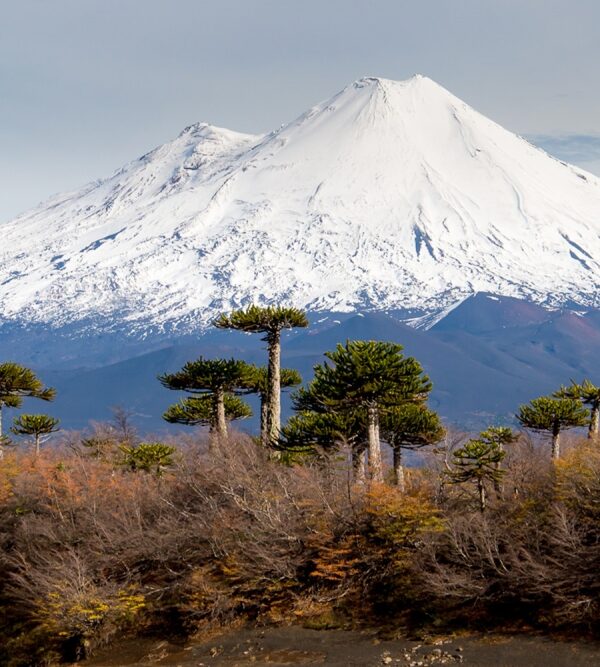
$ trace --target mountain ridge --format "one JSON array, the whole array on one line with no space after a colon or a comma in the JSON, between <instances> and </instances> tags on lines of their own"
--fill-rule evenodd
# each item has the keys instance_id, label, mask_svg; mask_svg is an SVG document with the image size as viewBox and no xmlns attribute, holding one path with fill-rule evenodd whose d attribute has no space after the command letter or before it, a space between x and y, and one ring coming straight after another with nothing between
<instances>
[{"instance_id":1,"label":"mountain ridge","mask_svg":"<svg viewBox=\"0 0 600 667\"><path fill-rule=\"evenodd\" d=\"M5 242L0 253L0 323L41 324L82 334L119 329L140 337L169 333L187 334L206 329L217 312L252 303L287 302L313 311L404 310L431 317L482 291L525 299L552 306L570 303L584 307L600 306L600 178L560 162L480 114L427 77L418 75L402 82L366 76L268 135L248 135L198 122L187 127L177 137L117 170L112 176L52 200L0 227Z\"/></svg>"},{"instance_id":2,"label":"mountain ridge","mask_svg":"<svg viewBox=\"0 0 600 667\"><path fill-rule=\"evenodd\" d=\"M600 345L600 310L579 315L566 311L538 311L539 318L519 320L520 308L530 306L506 297L495 299L471 297L442 328L415 329L384 313L350 314L346 316L331 314L320 322L312 320L310 328L294 331L284 336L282 347L282 365L299 370L305 383L311 379L313 366L324 361L323 353L348 339L363 339L393 341L402 344L405 354L417 357L434 383L430 404L441 415L446 423L473 430L496 424L513 423L518 406L538 396L551 393L572 379L579 382L586 377L597 383L600 367L597 350ZM157 375L178 370L184 363L201 355L209 358L236 357L262 366L266 361L266 351L260 337L233 331L214 330L196 338L171 342L158 349L147 349L86 368L33 365L46 384L56 387L58 396L50 409L52 414L60 418L64 428L85 428L90 420L110 420L111 406L120 405L135 414L135 422L145 434L172 429L160 418L168 406L184 395L165 390L157 380ZM239 424L240 429L256 429L255 419ZM283 396L284 417L290 414L289 397ZM259 412L257 402L250 397L256 416ZM517 318L507 320L507 313L517 313Z\"/></svg>"}]
</instances>

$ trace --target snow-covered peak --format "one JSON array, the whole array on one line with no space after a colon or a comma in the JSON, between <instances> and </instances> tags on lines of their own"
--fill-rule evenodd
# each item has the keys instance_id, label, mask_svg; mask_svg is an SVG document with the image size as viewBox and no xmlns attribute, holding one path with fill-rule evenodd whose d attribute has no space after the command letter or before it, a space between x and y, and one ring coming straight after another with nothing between
<instances>
[{"instance_id":1,"label":"snow-covered peak","mask_svg":"<svg viewBox=\"0 0 600 667\"><path fill-rule=\"evenodd\" d=\"M476 291L524 297L540 302L600 305L600 179L555 159L481 115L429 78L417 75L401 82L366 76L266 136L242 134L203 123L189 125L178 137L118 170L113 176L47 202L1 227L0 270L0 312L4 319L58 325L83 321L126 327L141 333L157 327L190 330L205 326L218 311L254 302L286 302L313 309L336 310L408 308L440 313Z\"/></svg>"}]
</instances>

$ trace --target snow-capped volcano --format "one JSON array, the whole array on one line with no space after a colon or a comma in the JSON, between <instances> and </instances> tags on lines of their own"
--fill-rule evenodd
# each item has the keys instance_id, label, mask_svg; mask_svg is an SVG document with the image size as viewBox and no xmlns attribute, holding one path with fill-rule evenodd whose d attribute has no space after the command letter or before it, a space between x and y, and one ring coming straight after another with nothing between
<instances>
[{"instance_id":1,"label":"snow-capped volcano","mask_svg":"<svg viewBox=\"0 0 600 667\"><path fill-rule=\"evenodd\" d=\"M0 227L0 317L5 321L46 323L54 326L93 321L101 328L118 322L140 333L150 327L192 329L207 325L218 311L254 302L285 302L313 310L392 309L416 308L432 312L447 308L473 292L482 291L557 304L572 301L587 306L600 306L600 178L556 160L480 114L428 78L419 76L400 82L365 77L269 135L251 136L199 123L188 127L175 139L122 168L112 176L51 200Z\"/></svg>"}]
</instances>

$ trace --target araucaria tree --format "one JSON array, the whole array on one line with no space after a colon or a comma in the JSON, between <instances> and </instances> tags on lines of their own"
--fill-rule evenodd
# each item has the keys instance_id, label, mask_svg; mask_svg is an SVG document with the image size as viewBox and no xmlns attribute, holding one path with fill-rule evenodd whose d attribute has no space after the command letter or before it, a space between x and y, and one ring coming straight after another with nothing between
<instances>
[{"instance_id":1,"label":"araucaria tree","mask_svg":"<svg viewBox=\"0 0 600 667\"><path fill-rule=\"evenodd\" d=\"M168 422L189 425L208 425L211 431L215 431L217 424L217 410L212 395L188 397L169 407L162 417ZM227 422L252 417L252 411L249 405L239 397L228 394L224 394L224 400L225 418Z\"/></svg>"},{"instance_id":2,"label":"araucaria tree","mask_svg":"<svg viewBox=\"0 0 600 667\"><path fill-rule=\"evenodd\" d=\"M12 362L8 362L0 365L0 458L3 458L2 438L3 434L2 429L2 411L4 406L14 408L19 408L22 404L23 398L28 397L36 398L47 401L51 401L55 396L55 390L51 388L46 388L32 370Z\"/></svg>"},{"instance_id":3,"label":"araucaria tree","mask_svg":"<svg viewBox=\"0 0 600 667\"><path fill-rule=\"evenodd\" d=\"M181 370L173 374L166 374L159 376L160 382L168 389L184 391L194 394L207 394L212 398L214 414L216 415L215 424L215 432L218 440L227 436L227 428L225 398L227 394L240 393L246 393L245 388L252 375L252 367L245 362L234 359L219 359L211 360L200 357L197 361L187 362ZM212 447L215 441L211 440Z\"/></svg>"},{"instance_id":4,"label":"araucaria tree","mask_svg":"<svg viewBox=\"0 0 600 667\"><path fill-rule=\"evenodd\" d=\"M568 387L563 387L553 395L558 398L571 398L581 401L584 405L588 405L590 410L590 417L588 431L588 439L597 439L600 433L600 387L593 384L589 379L585 379L580 385L574 382Z\"/></svg>"},{"instance_id":5,"label":"araucaria tree","mask_svg":"<svg viewBox=\"0 0 600 667\"><path fill-rule=\"evenodd\" d=\"M582 406L580 401L572 398L563 398L541 397L532 400L529 404L521 406L516 418L525 427L537 431L550 433L552 440L552 459L556 461L560 456L560 435L562 431L572 428L585 426L588 422L589 413L587 409Z\"/></svg>"},{"instance_id":6,"label":"araucaria tree","mask_svg":"<svg viewBox=\"0 0 600 667\"><path fill-rule=\"evenodd\" d=\"M45 440L54 432L58 430L59 420L44 414L23 414L13 420L12 432L18 435L30 436L33 440L36 456L39 455L41 442Z\"/></svg>"},{"instance_id":7,"label":"araucaria tree","mask_svg":"<svg viewBox=\"0 0 600 667\"><path fill-rule=\"evenodd\" d=\"M491 426L481 432L478 440L490 446L496 446L503 452L505 452L505 446L517 442L519 438L518 434L508 427L502 426ZM500 494L501 490L500 477L494 480L494 487L497 493ZM499 462L497 466L499 468Z\"/></svg>"},{"instance_id":8,"label":"araucaria tree","mask_svg":"<svg viewBox=\"0 0 600 667\"><path fill-rule=\"evenodd\" d=\"M402 449L414 450L438 442L443 438L445 432L437 414L422 404L407 403L389 408L383 412L381 420L381 429L384 440L389 444L393 451L394 484L401 490L405 491L405 480L404 467L402 461Z\"/></svg>"},{"instance_id":9,"label":"araucaria tree","mask_svg":"<svg viewBox=\"0 0 600 667\"><path fill-rule=\"evenodd\" d=\"M281 426L281 330L308 326L308 321L304 312L296 308L272 306L262 307L251 305L245 309L237 310L227 314L221 314L214 322L216 327L224 329L231 329L254 333L264 333L263 340L267 343L268 351L268 394L267 427L268 441L274 443L278 440Z\"/></svg>"},{"instance_id":10,"label":"araucaria tree","mask_svg":"<svg viewBox=\"0 0 600 667\"><path fill-rule=\"evenodd\" d=\"M325 354L330 362L315 366L315 376L307 391L312 403L323 406L325 412L362 414L366 422L370 476L373 481L382 482L383 478L380 438L380 417L386 410L407 403L423 403L431 389L431 383L418 362L414 358L402 356L402 346L394 343L370 341L349 341L344 345L338 344L336 350Z\"/></svg>"},{"instance_id":11,"label":"araucaria tree","mask_svg":"<svg viewBox=\"0 0 600 667\"><path fill-rule=\"evenodd\" d=\"M472 482L476 484L478 495L480 512L485 512L487 499L486 482L491 483L497 488L504 473L499 466L505 456L505 452L498 440L486 437L486 432L482 432L482 438L469 440L465 445L453 452L452 469L449 475L451 483L460 484Z\"/></svg>"},{"instance_id":12,"label":"araucaria tree","mask_svg":"<svg viewBox=\"0 0 600 667\"><path fill-rule=\"evenodd\" d=\"M265 367L255 367L251 381L248 384L249 392L258 394L260 399L260 437L263 444L269 444L268 420L269 402L268 404L269 386L268 369ZM288 388L300 385L303 380L297 370L284 368L280 370L280 385L281 389Z\"/></svg>"},{"instance_id":13,"label":"araucaria tree","mask_svg":"<svg viewBox=\"0 0 600 667\"><path fill-rule=\"evenodd\" d=\"M167 468L173 465L173 456L176 451L176 447L157 442L150 443L140 443L134 446L130 446L122 445L120 448L123 456L121 464L133 471L143 471L149 473L153 472L159 477L163 476L163 471Z\"/></svg>"},{"instance_id":14,"label":"araucaria tree","mask_svg":"<svg viewBox=\"0 0 600 667\"><path fill-rule=\"evenodd\" d=\"M347 447L351 450L354 478L361 483L366 480L367 446L367 428L366 411L359 409L333 412L313 393L314 383L307 388L302 388L293 394L293 408L297 412L282 429L281 446L286 449L327 453L340 447Z\"/></svg>"}]
</instances>

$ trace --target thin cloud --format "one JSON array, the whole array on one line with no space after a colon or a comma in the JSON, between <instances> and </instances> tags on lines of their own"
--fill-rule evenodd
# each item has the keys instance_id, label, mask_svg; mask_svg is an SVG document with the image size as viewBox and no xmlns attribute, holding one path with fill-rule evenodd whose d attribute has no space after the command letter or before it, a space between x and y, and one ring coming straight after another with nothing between
<instances>
[{"instance_id":1,"label":"thin cloud","mask_svg":"<svg viewBox=\"0 0 600 667\"><path fill-rule=\"evenodd\" d=\"M530 135L528 138L531 142L545 150L552 155L558 158L574 164L600 161L600 135L576 134L569 135Z\"/></svg>"}]
</instances>

